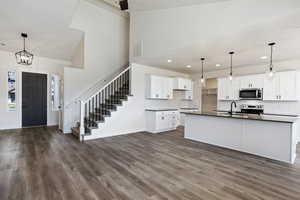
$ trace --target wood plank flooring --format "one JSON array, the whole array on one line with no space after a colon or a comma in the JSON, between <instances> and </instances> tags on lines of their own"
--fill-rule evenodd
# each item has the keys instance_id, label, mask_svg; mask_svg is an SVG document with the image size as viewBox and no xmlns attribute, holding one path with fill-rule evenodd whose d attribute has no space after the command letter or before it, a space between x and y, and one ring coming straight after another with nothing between
<instances>
[{"instance_id":1,"label":"wood plank flooring","mask_svg":"<svg viewBox=\"0 0 300 200\"><path fill-rule=\"evenodd\" d=\"M112 200L206 200L235 200L239 199L248 200L300 200L300 159L297 159L294 166L254 156L183 139L183 129L162 134L138 133L91 141L82 144L70 135L65 135L58 133L55 128L36 128L32 129L0 131L0 200L23 200Z\"/></svg>"}]
</instances>

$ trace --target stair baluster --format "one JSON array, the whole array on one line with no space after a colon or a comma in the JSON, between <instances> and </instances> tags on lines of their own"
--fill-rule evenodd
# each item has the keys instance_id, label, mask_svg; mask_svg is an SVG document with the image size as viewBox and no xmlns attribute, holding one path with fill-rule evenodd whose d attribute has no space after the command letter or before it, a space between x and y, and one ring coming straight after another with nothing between
<instances>
[{"instance_id":1,"label":"stair baluster","mask_svg":"<svg viewBox=\"0 0 300 200\"><path fill-rule=\"evenodd\" d=\"M129 67L121 73L108 83L101 89L85 101L80 100L80 136L81 134L80 140L83 140L83 136L91 130L91 128L97 127L98 123L101 121L103 121L105 116L110 115L111 112L116 109L117 104L120 104L123 100L127 99L127 96L131 94L131 82L130 78L131 74L131 68Z\"/></svg>"}]
</instances>

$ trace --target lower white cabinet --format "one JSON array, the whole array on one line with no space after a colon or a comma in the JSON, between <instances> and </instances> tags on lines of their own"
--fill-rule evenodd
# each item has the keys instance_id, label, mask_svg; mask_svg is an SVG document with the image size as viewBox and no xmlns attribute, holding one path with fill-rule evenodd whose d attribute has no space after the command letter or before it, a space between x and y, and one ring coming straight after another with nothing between
<instances>
[{"instance_id":1,"label":"lower white cabinet","mask_svg":"<svg viewBox=\"0 0 300 200\"><path fill-rule=\"evenodd\" d=\"M146 126L147 132L156 133L158 133L167 131L174 130L179 126L179 122L180 118L179 111L146 111Z\"/></svg>"}]
</instances>

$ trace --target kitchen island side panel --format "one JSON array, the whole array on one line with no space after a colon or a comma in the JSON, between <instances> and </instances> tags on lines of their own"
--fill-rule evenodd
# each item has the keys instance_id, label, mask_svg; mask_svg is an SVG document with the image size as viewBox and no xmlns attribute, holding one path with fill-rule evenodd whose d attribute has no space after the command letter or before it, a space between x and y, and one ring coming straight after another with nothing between
<instances>
[{"instance_id":1,"label":"kitchen island side panel","mask_svg":"<svg viewBox=\"0 0 300 200\"><path fill-rule=\"evenodd\" d=\"M295 149L295 132L293 128L293 123L286 123L278 122L241 119L227 118L198 115L188 115L187 113L185 123L185 138L209 144L227 148L260 156L264 157L289 163L293 163L296 154Z\"/></svg>"}]
</instances>

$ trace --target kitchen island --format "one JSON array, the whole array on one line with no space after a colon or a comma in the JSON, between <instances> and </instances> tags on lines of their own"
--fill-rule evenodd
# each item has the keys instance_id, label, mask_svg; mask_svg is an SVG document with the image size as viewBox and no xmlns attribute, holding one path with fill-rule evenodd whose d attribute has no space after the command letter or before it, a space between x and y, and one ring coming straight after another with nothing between
<instances>
[{"instance_id":1,"label":"kitchen island","mask_svg":"<svg viewBox=\"0 0 300 200\"><path fill-rule=\"evenodd\" d=\"M186 116L185 125L185 133L184 138L231 149L256 155L288 163L294 163L296 156L296 147L298 138L297 135L297 129L298 117L289 117L269 115L232 114L216 112L210 112L206 113L202 112L183 112Z\"/></svg>"}]
</instances>

